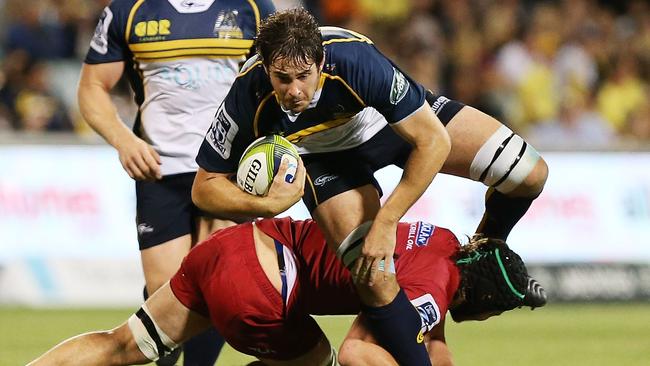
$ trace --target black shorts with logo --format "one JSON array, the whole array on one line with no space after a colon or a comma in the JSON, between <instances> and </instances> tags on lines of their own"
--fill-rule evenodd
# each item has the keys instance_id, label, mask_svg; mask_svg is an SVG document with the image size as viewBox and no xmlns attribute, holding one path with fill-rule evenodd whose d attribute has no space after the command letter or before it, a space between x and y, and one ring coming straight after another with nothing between
<instances>
[{"instance_id":1,"label":"black shorts with logo","mask_svg":"<svg viewBox=\"0 0 650 366\"><path fill-rule=\"evenodd\" d=\"M207 216L192 203L191 191L195 173L183 173L165 176L160 181L136 181L136 191L137 213L136 220L139 246L140 250L146 249L185 235L194 233L196 226L195 220L198 216Z\"/></svg>"},{"instance_id":2,"label":"black shorts with logo","mask_svg":"<svg viewBox=\"0 0 650 366\"><path fill-rule=\"evenodd\" d=\"M411 151L411 145L397 135L390 126L386 126L368 141L354 148L346 150L326 153L308 154L301 156L305 165L307 176L303 201L311 213L319 204L332 197L343 192L369 184L374 185L381 196L383 191L374 177L374 172L389 165L403 167ZM465 105L461 103L427 91L426 99L440 120L445 126Z\"/></svg>"}]
</instances>

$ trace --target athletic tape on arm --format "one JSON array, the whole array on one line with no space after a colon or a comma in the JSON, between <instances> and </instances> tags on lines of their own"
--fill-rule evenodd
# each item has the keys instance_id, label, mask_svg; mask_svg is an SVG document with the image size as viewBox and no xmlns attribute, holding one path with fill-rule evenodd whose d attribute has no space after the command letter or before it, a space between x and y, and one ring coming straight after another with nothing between
<instances>
[{"instance_id":1,"label":"athletic tape on arm","mask_svg":"<svg viewBox=\"0 0 650 366\"><path fill-rule=\"evenodd\" d=\"M128 325L140 350L149 360L156 361L163 355L170 352L178 346L173 340L166 335L151 316L145 303L139 310L128 319Z\"/></svg>"}]
</instances>

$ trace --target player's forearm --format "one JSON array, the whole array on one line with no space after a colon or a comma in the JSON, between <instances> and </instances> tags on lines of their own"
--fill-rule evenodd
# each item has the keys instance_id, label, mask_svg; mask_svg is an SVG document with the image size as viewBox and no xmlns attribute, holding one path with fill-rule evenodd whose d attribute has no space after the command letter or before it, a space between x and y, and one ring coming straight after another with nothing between
<instances>
[{"instance_id":1,"label":"player's forearm","mask_svg":"<svg viewBox=\"0 0 650 366\"><path fill-rule=\"evenodd\" d=\"M78 100L80 111L86 122L111 145L115 147L127 136L132 135L132 131L126 126L120 118L108 91L98 83L90 81L85 81L81 79L78 89Z\"/></svg>"},{"instance_id":2,"label":"player's forearm","mask_svg":"<svg viewBox=\"0 0 650 366\"><path fill-rule=\"evenodd\" d=\"M440 134L435 137L431 144L415 145L405 165L401 180L378 213L376 220L389 224L394 223L395 225L424 192L442 167L450 151L450 143L447 136Z\"/></svg>"},{"instance_id":3,"label":"player's forearm","mask_svg":"<svg viewBox=\"0 0 650 366\"><path fill-rule=\"evenodd\" d=\"M439 341L433 340L428 343L427 347L432 366L454 366L452 355L446 343Z\"/></svg>"},{"instance_id":4,"label":"player's forearm","mask_svg":"<svg viewBox=\"0 0 650 366\"><path fill-rule=\"evenodd\" d=\"M271 205L267 203L265 197L255 196L244 192L224 175L215 175L208 173L200 169L195 179L192 189L192 200L197 207L206 212L221 218L227 218L232 219L244 217L271 217L279 213L274 211Z\"/></svg>"}]
</instances>

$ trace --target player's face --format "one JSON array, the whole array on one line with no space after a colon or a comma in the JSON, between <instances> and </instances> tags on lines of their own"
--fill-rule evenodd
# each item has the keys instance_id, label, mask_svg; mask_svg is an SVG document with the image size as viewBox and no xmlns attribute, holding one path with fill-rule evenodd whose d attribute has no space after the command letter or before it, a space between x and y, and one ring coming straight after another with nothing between
<instances>
[{"instance_id":1,"label":"player's face","mask_svg":"<svg viewBox=\"0 0 650 366\"><path fill-rule=\"evenodd\" d=\"M299 113L307 109L318 87L322 65L314 62L301 64L294 62L288 62L283 59L276 59L269 67L267 71L269 75L272 86L283 108L294 113Z\"/></svg>"}]
</instances>

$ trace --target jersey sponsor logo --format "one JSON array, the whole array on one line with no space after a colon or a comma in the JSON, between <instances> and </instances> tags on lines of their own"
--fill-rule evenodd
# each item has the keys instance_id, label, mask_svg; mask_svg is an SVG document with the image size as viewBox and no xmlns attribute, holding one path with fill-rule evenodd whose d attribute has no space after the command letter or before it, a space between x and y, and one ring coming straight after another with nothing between
<instances>
[{"instance_id":1,"label":"jersey sponsor logo","mask_svg":"<svg viewBox=\"0 0 650 366\"><path fill-rule=\"evenodd\" d=\"M238 131L238 126L232 118L228 114L223 104L222 104L215 116L212 124L206 136L206 139L211 146L217 151L222 158L227 159L229 158L231 153L232 143Z\"/></svg>"},{"instance_id":2,"label":"jersey sponsor logo","mask_svg":"<svg viewBox=\"0 0 650 366\"><path fill-rule=\"evenodd\" d=\"M435 227L434 225L424 222L416 222L410 224L406 244L406 250L411 250L414 244L419 247L427 246L430 238L434 231Z\"/></svg>"},{"instance_id":3,"label":"jersey sponsor logo","mask_svg":"<svg viewBox=\"0 0 650 366\"><path fill-rule=\"evenodd\" d=\"M105 55L108 51L108 30L111 22L113 18L113 14L110 8L106 7L101 15L97 25L90 43L91 48L100 54Z\"/></svg>"},{"instance_id":4,"label":"jersey sponsor logo","mask_svg":"<svg viewBox=\"0 0 650 366\"><path fill-rule=\"evenodd\" d=\"M218 13L214 26L213 31L215 36L219 38L232 39L243 39L243 32L239 26L237 22L238 10L223 10Z\"/></svg>"},{"instance_id":5,"label":"jersey sponsor logo","mask_svg":"<svg viewBox=\"0 0 650 366\"><path fill-rule=\"evenodd\" d=\"M336 179L338 179L338 175L324 174L318 177L314 180L314 184L318 186L323 186L327 183Z\"/></svg>"},{"instance_id":6,"label":"jersey sponsor logo","mask_svg":"<svg viewBox=\"0 0 650 366\"><path fill-rule=\"evenodd\" d=\"M390 96L389 100L391 104L396 104L400 102L406 95L408 91L410 86L409 82L406 78L400 71L393 67L393 78L391 88Z\"/></svg>"},{"instance_id":7,"label":"jersey sponsor logo","mask_svg":"<svg viewBox=\"0 0 650 366\"><path fill-rule=\"evenodd\" d=\"M443 96L439 96L434 102L431 106L432 109L436 115L440 112L445 105L451 100Z\"/></svg>"},{"instance_id":8,"label":"jersey sponsor logo","mask_svg":"<svg viewBox=\"0 0 650 366\"><path fill-rule=\"evenodd\" d=\"M162 19L158 20L152 20L139 22L135 25L134 32L136 36L140 37L140 41L157 41L166 39L166 35L167 36L171 34L171 28L172 24L169 19Z\"/></svg>"},{"instance_id":9,"label":"jersey sponsor logo","mask_svg":"<svg viewBox=\"0 0 650 366\"><path fill-rule=\"evenodd\" d=\"M441 319L439 307L431 294L427 293L415 299L411 300L412 305L416 308L420 316L422 324L420 333L424 334L425 333L432 330L436 325L440 323Z\"/></svg>"}]
</instances>

